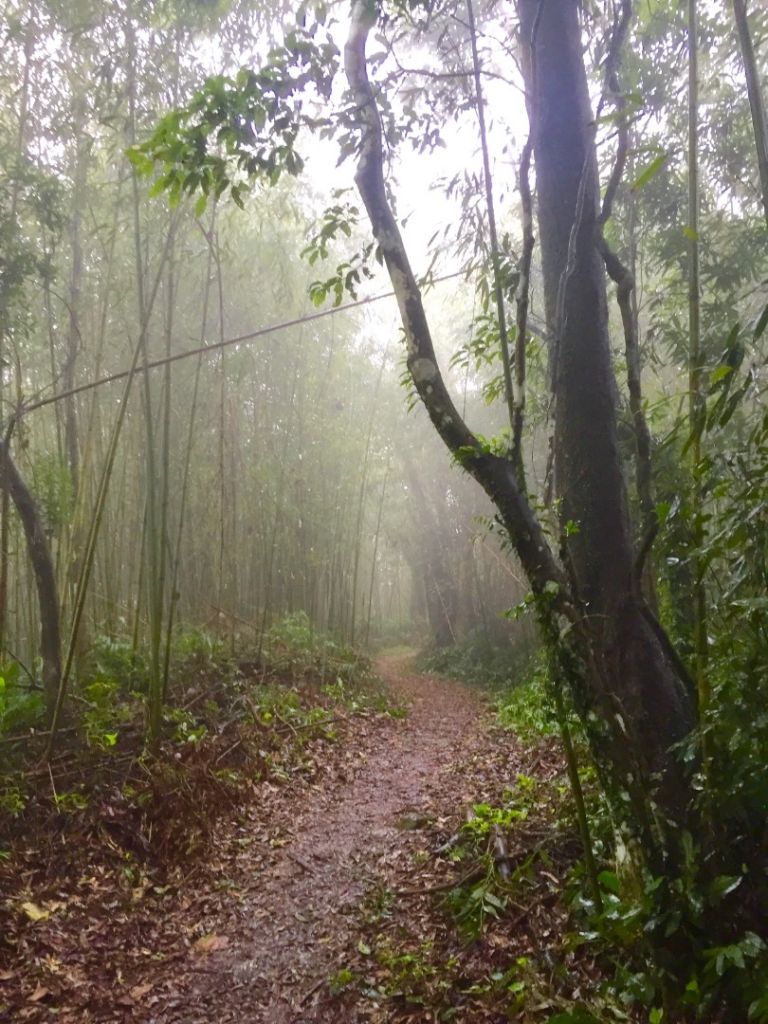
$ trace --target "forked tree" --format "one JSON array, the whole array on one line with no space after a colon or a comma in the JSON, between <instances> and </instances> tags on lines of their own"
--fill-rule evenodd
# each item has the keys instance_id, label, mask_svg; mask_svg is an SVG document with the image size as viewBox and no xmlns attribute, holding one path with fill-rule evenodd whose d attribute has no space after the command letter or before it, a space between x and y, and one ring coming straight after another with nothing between
<instances>
[{"instance_id":1,"label":"forked tree","mask_svg":"<svg viewBox=\"0 0 768 1024\"><path fill-rule=\"evenodd\" d=\"M366 42L377 20L374 8L365 0L356 0L344 56L346 74L359 116L361 142L356 181L396 294L408 347L408 366L416 388L441 439L493 499L536 597L541 622L561 672L575 689L579 708L598 713L602 727L593 733L600 757L641 804L644 793L656 791L658 802L673 821L683 822L689 797L688 784L673 748L690 732L696 720L695 705L684 668L642 595L642 562L635 544L617 432L617 386L611 357L605 275L601 250L601 211L593 113L590 104L576 0L553 3L522 0L519 5L521 47L524 57L538 200L537 204L555 411L555 479L563 530L560 551L555 554L527 495L518 452L495 454L469 430L452 400L439 367L420 291L388 196L384 173L384 134L366 62Z\"/></svg>"}]
</instances>

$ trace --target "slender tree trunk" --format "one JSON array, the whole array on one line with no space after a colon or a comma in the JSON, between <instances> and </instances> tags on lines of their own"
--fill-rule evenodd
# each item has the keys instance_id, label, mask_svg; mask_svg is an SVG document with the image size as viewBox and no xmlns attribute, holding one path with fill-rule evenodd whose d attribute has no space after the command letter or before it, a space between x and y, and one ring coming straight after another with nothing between
<instances>
[{"instance_id":1,"label":"slender tree trunk","mask_svg":"<svg viewBox=\"0 0 768 1024\"><path fill-rule=\"evenodd\" d=\"M704 563L699 553L704 542L701 439L706 411L703 384L700 319L700 307L699 208L698 135L698 23L697 0L688 0L689 91L688 98L688 228L689 368L689 421L692 439L690 450L692 480L691 493L691 512L695 550L692 559L694 611L694 636L695 668L700 714L705 714L710 701L710 689L707 674L707 610L703 575Z\"/></svg>"},{"instance_id":2,"label":"slender tree trunk","mask_svg":"<svg viewBox=\"0 0 768 1024\"><path fill-rule=\"evenodd\" d=\"M368 604L364 645L368 647L370 638L374 590L380 534L387 486L390 470L390 462L388 458L381 489L373 546L368 597Z\"/></svg>"},{"instance_id":3,"label":"slender tree trunk","mask_svg":"<svg viewBox=\"0 0 768 1024\"><path fill-rule=\"evenodd\" d=\"M56 703L61 673L61 662L59 604L54 566L45 532L36 503L13 460L8 450L8 444L5 440L0 446L0 483L12 501L18 513L25 536L37 588L40 622L40 651L43 668L43 688L48 722L52 720Z\"/></svg>"},{"instance_id":4,"label":"slender tree trunk","mask_svg":"<svg viewBox=\"0 0 768 1024\"><path fill-rule=\"evenodd\" d=\"M81 328L81 309L83 266L82 217L86 194L89 157L89 145L85 132L85 98L79 94L74 101L73 127L75 135L75 150L73 180L73 206L71 224L71 257L72 261L69 292L69 320L68 343L62 375L62 391L71 391L75 383L75 369L78 353L82 347ZM80 460L76 398L71 394L64 400L64 438L73 491L76 497L79 487L79 464Z\"/></svg>"},{"instance_id":5,"label":"slender tree trunk","mask_svg":"<svg viewBox=\"0 0 768 1024\"><path fill-rule=\"evenodd\" d=\"M440 649L456 643L454 624L457 600L456 583L448 563L444 546L444 538L447 534L435 503L430 501L421 484L420 478L407 452L402 452L406 477L411 495L409 504L413 525L415 555L418 559L426 604L427 615L435 646Z\"/></svg>"},{"instance_id":6,"label":"slender tree trunk","mask_svg":"<svg viewBox=\"0 0 768 1024\"><path fill-rule=\"evenodd\" d=\"M755 56L747 12L747 0L732 0L742 60L744 68L756 145L762 204L768 226L768 123Z\"/></svg>"},{"instance_id":7,"label":"slender tree trunk","mask_svg":"<svg viewBox=\"0 0 768 1024\"><path fill-rule=\"evenodd\" d=\"M24 68L21 86L17 137L15 177L12 185L9 217L10 233L7 239L2 240L4 244L15 245L15 236L19 228L17 221L19 198L19 178L25 153L25 141L29 100L30 75L35 43L34 4L26 26L24 46ZM10 535L10 489L4 488L0 497L0 653L5 646L8 606L9 551ZM4 375L8 352L7 344L10 326L10 309L3 307L0 311L0 422L4 419L6 412L5 385Z\"/></svg>"},{"instance_id":8,"label":"slender tree trunk","mask_svg":"<svg viewBox=\"0 0 768 1024\"><path fill-rule=\"evenodd\" d=\"M386 355L382 359L371 404L366 442L363 457L355 530L353 568L352 574L349 637L350 645L354 644L356 631L359 568L362 543L365 502L367 495L367 483L373 431L377 409L377 401L387 356Z\"/></svg>"}]
</instances>

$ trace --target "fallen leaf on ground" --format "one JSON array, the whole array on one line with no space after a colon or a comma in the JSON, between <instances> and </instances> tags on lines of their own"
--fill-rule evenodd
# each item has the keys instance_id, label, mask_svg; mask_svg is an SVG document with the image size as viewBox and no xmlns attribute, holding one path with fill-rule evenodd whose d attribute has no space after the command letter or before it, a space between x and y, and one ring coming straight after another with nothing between
<instances>
[{"instance_id":1,"label":"fallen leaf on ground","mask_svg":"<svg viewBox=\"0 0 768 1024\"><path fill-rule=\"evenodd\" d=\"M50 915L50 911L43 908L30 901L22 903L21 908L30 920L35 922L47 919Z\"/></svg>"},{"instance_id":2,"label":"fallen leaf on ground","mask_svg":"<svg viewBox=\"0 0 768 1024\"><path fill-rule=\"evenodd\" d=\"M195 943L194 946L195 951L202 954L208 954L226 948L229 944L229 938L226 936L221 936L213 933L200 937Z\"/></svg>"},{"instance_id":3,"label":"fallen leaf on ground","mask_svg":"<svg viewBox=\"0 0 768 1024\"><path fill-rule=\"evenodd\" d=\"M148 993L152 988L154 983L150 981L149 983L139 984L130 989L130 994L133 999L138 1000Z\"/></svg>"}]
</instances>

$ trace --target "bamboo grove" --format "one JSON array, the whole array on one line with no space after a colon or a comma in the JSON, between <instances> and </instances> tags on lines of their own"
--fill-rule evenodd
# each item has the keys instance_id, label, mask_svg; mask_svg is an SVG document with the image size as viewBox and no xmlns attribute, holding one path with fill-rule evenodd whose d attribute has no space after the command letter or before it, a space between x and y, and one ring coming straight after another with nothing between
<instances>
[{"instance_id":1,"label":"bamboo grove","mask_svg":"<svg viewBox=\"0 0 768 1024\"><path fill-rule=\"evenodd\" d=\"M206 46L216 41L217 59L242 59L248 43L275 29L270 12L236 8L220 19L197 7L29 4L8 7L3 65L3 411L7 454L0 567L0 638L19 690L10 702L39 707L41 684L48 718L67 712L79 665L96 636L145 652L149 667L149 731L156 736L168 687L174 632L192 625L253 644L284 614L305 614L316 628L352 642L421 622L429 613L443 643L497 615L505 574L496 552L472 544L482 503L442 510L444 496L463 485L445 465L419 486L417 512L406 507L397 417L391 410L400 369L391 329L362 303L314 316L308 290L317 274L300 255L315 219L311 189L285 182L243 215L221 203L197 213L191 203L166 213L135 175L125 151L152 128L160 114L190 96ZM466 547L446 568L441 546L450 535L465 537ZM470 596L457 608L457 578L469 580Z\"/></svg>"}]
</instances>

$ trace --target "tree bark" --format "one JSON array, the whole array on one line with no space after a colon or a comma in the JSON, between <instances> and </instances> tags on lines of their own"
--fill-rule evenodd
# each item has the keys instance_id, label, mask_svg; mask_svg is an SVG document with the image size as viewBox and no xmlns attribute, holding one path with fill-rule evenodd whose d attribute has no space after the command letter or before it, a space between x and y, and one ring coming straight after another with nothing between
<instances>
[{"instance_id":1,"label":"tree bark","mask_svg":"<svg viewBox=\"0 0 768 1024\"><path fill-rule=\"evenodd\" d=\"M687 735L695 723L695 708L667 638L645 605L636 571L625 483L617 436L617 390L611 358L604 271L596 240L600 209L594 125L583 58L577 0L540 4L538 0L520 0L521 28L529 71L528 90L535 97L533 126L539 221L548 326L553 340L553 383L555 406L555 478L565 532L564 553L575 596L582 610L591 686L604 715L614 719L612 726L628 734L645 775L662 775L661 799L673 816L680 818L689 793L680 767L670 748Z\"/></svg>"},{"instance_id":2,"label":"tree bark","mask_svg":"<svg viewBox=\"0 0 768 1024\"><path fill-rule=\"evenodd\" d=\"M588 701L600 711L609 729L605 752L612 762L614 775L642 796L660 780L656 796L669 817L683 821L690 791L671 747L686 736L694 724L694 707L670 642L645 605L635 569L632 537L616 428L617 390L610 356L605 280L595 237L599 215L597 162L576 0L539 4L538 0L520 0L523 39L535 42L526 56L534 74L528 88L535 97L533 127L547 312L551 335L556 339L553 359L556 412L557 483L565 522L573 524L563 545L567 573L559 565L517 477L513 460L493 455L468 428L455 407L438 366L420 291L385 189L383 132L365 58L367 38L375 23L375 7L366 0L355 0L344 55L345 69L362 133L355 179L396 294L406 338L408 367L417 391L440 438L493 499L538 601L540 618L549 642L561 650L561 665L572 664L571 678L587 679ZM563 642L561 615L574 627Z\"/></svg>"},{"instance_id":3,"label":"tree bark","mask_svg":"<svg viewBox=\"0 0 768 1024\"><path fill-rule=\"evenodd\" d=\"M0 444L0 485L14 503L22 525L35 578L38 596L41 635L40 648L43 670L43 687L47 718L51 720L56 703L61 673L61 662L59 604L54 567L48 543L36 503L13 460L6 441Z\"/></svg>"}]
</instances>

